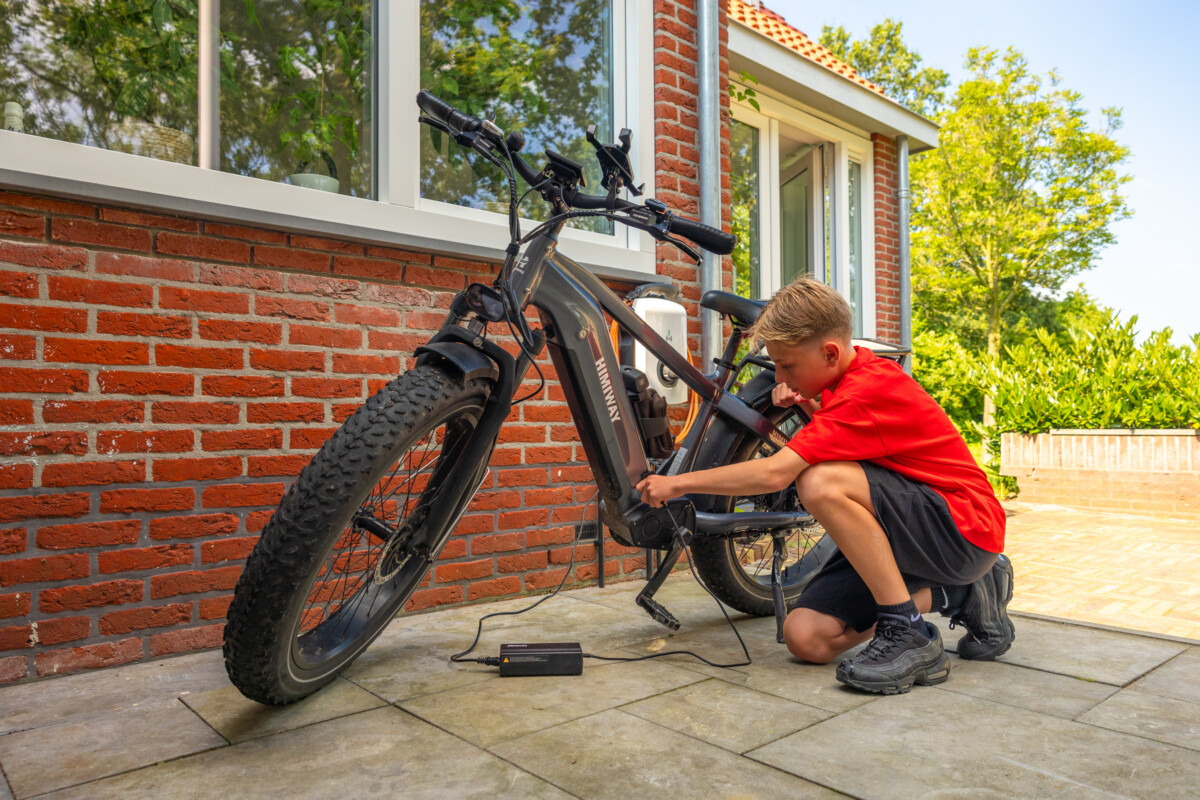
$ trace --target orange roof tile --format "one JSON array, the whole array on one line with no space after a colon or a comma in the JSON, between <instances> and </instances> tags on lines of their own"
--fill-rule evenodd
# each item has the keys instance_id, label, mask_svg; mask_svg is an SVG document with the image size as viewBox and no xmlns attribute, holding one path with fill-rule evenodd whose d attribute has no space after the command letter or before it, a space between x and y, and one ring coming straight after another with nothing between
<instances>
[{"instance_id":1,"label":"orange roof tile","mask_svg":"<svg viewBox=\"0 0 1200 800\"><path fill-rule=\"evenodd\" d=\"M827 49L790 24L779 14L752 0L728 0L728 16L755 31L795 51L814 62L885 97L887 96L880 87L862 77L850 66L836 57Z\"/></svg>"}]
</instances>

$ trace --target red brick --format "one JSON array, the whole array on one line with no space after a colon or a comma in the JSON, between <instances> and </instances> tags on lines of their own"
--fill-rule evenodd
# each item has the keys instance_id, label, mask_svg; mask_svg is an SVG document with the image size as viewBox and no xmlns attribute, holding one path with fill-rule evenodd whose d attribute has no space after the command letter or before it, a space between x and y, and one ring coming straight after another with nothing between
<instances>
[{"instance_id":1,"label":"red brick","mask_svg":"<svg viewBox=\"0 0 1200 800\"><path fill-rule=\"evenodd\" d=\"M13 586L19 584L69 580L87 577L89 573L88 558L85 554L65 554L12 560L0 562L0 586Z\"/></svg>"},{"instance_id":2,"label":"red brick","mask_svg":"<svg viewBox=\"0 0 1200 800\"><path fill-rule=\"evenodd\" d=\"M8 334L0 334L0 358L7 360L33 360L36 356L36 338L31 336Z\"/></svg>"},{"instance_id":3,"label":"red brick","mask_svg":"<svg viewBox=\"0 0 1200 800\"><path fill-rule=\"evenodd\" d=\"M568 503L575 499L574 494L574 489L570 487L559 487L546 489L530 490L525 492L525 502L527 506L553 506Z\"/></svg>"},{"instance_id":4,"label":"red brick","mask_svg":"<svg viewBox=\"0 0 1200 800\"><path fill-rule=\"evenodd\" d=\"M86 617L67 617L43 620L35 623L37 629L39 642L43 645L54 645L86 638L90 632L90 619Z\"/></svg>"},{"instance_id":5,"label":"red brick","mask_svg":"<svg viewBox=\"0 0 1200 800\"><path fill-rule=\"evenodd\" d=\"M242 429L225 431L202 431L201 448L206 451L255 450L277 449L282 447L283 436L281 431L277 429Z\"/></svg>"},{"instance_id":6,"label":"red brick","mask_svg":"<svg viewBox=\"0 0 1200 800\"><path fill-rule=\"evenodd\" d=\"M158 599L185 594L201 593L216 590L228 590L234 588L242 569L239 565L200 571L182 572L151 576L151 599Z\"/></svg>"},{"instance_id":7,"label":"red brick","mask_svg":"<svg viewBox=\"0 0 1200 800\"><path fill-rule=\"evenodd\" d=\"M499 443L544 443L546 439L546 426L540 426L507 424L501 428L498 439Z\"/></svg>"},{"instance_id":8,"label":"red brick","mask_svg":"<svg viewBox=\"0 0 1200 800\"><path fill-rule=\"evenodd\" d=\"M597 578L599 573L597 565L593 563L578 566L575 571L575 578L580 581L593 580ZM615 562L609 562L605 564L605 575L610 577L619 574L619 565Z\"/></svg>"},{"instance_id":9,"label":"red brick","mask_svg":"<svg viewBox=\"0 0 1200 800\"><path fill-rule=\"evenodd\" d=\"M334 373L353 374L378 374L397 375L401 370L400 358L334 353L333 358L333 369Z\"/></svg>"},{"instance_id":10,"label":"red brick","mask_svg":"<svg viewBox=\"0 0 1200 800\"><path fill-rule=\"evenodd\" d=\"M467 544L462 538L458 538L456 533L456 538L449 541L438 555L438 560L451 560L461 558L467 555Z\"/></svg>"},{"instance_id":11,"label":"red brick","mask_svg":"<svg viewBox=\"0 0 1200 800\"><path fill-rule=\"evenodd\" d=\"M99 216L101 220L145 227L162 228L187 232L199 232L199 222L174 216L168 216L104 207L100 207Z\"/></svg>"},{"instance_id":12,"label":"red brick","mask_svg":"<svg viewBox=\"0 0 1200 800\"><path fill-rule=\"evenodd\" d=\"M79 610L141 601L143 593L143 583L139 580L115 580L82 586L73 586L61 588L43 589L39 594L39 610L44 613L57 613L62 611Z\"/></svg>"},{"instance_id":13,"label":"red brick","mask_svg":"<svg viewBox=\"0 0 1200 800\"><path fill-rule=\"evenodd\" d=\"M525 462L530 464L535 463L565 463L573 460L572 447L541 447L539 448L531 448L525 451Z\"/></svg>"},{"instance_id":14,"label":"red brick","mask_svg":"<svg viewBox=\"0 0 1200 800\"><path fill-rule=\"evenodd\" d=\"M360 330L292 324L289 327L289 335L288 340L290 344L339 348L357 348L362 346L362 334Z\"/></svg>"},{"instance_id":15,"label":"red brick","mask_svg":"<svg viewBox=\"0 0 1200 800\"><path fill-rule=\"evenodd\" d=\"M116 642L91 645L69 649L51 651L39 653L36 658L36 670L39 677L52 675L73 673L79 670L109 667L137 661L142 658L142 643L140 639L131 638Z\"/></svg>"},{"instance_id":16,"label":"red brick","mask_svg":"<svg viewBox=\"0 0 1200 800\"><path fill-rule=\"evenodd\" d=\"M493 575L493 564L491 559L486 559L469 562L462 562L440 565L436 566L436 581L441 582L450 582L474 579Z\"/></svg>"},{"instance_id":17,"label":"red brick","mask_svg":"<svg viewBox=\"0 0 1200 800\"><path fill-rule=\"evenodd\" d=\"M96 436L96 451L100 454L163 452L187 452L193 449L194 441L194 430L151 430L149 431L99 431Z\"/></svg>"},{"instance_id":18,"label":"red brick","mask_svg":"<svg viewBox=\"0 0 1200 800\"><path fill-rule=\"evenodd\" d=\"M32 646L31 640L32 629L29 624L16 626L0 627L0 651L8 651L27 648Z\"/></svg>"},{"instance_id":19,"label":"red brick","mask_svg":"<svg viewBox=\"0 0 1200 800\"><path fill-rule=\"evenodd\" d=\"M283 276L277 273L256 269L211 265L201 265L198 270L199 280L210 285L247 288L257 290L282 291L284 286Z\"/></svg>"},{"instance_id":20,"label":"red brick","mask_svg":"<svg viewBox=\"0 0 1200 800\"><path fill-rule=\"evenodd\" d=\"M162 606L127 609L111 612L102 616L99 621L99 632L104 635L116 635L130 633L136 630L172 626L191 621L192 603L177 603Z\"/></svg>"},{"instance_id":21,"label":"red brick","mask_svg":"<svg viewBox=\"0 0 1200 800\"><path fill-rule=\"evenodd\" d=\"M0 399L0 425L17 425L33 423L33 405L31 400L15 399Z\"/></svg>"},{"instance_id":22,"label":"red brick","mask_svg":"<svg viewBox=\"0 0 1200 800\"><path fill-rule=\"evenodd\" d=\"M15 554L25 552L28 535L27 530L23 528L0 529L0 554Z\"/></svg>"},{"instance_id":23,"label":"red brick","mask_svg":"<svg viewBox=\"0 0 1200 800\"><path fill-rule=\"evenodd\" d=\"M31 603L32 595L29 591L22 593L17 593L0 595L0 617L5 619L29 615L31 608Z\"/></svg>"},{"instance_id":24,"label":"red brick","mask_svg":"<svg viewBox=\"0 0 1200 800\"><path fill-rule=\"evenodd\" d=\"M262 531L274 514L274 510L252 511L246 515L245 524L246 531L249 533L257 533Z\"/></svg>"},{"instance_id":25,"label":"red brick","mask_svg":"<svg viewBox=\"0 0 1200 800\"><path fill-rule=\"evenodd\" d=\"M70 270L86 270L88 259L88 253L86 249L72 248L43 244L28 244L9 241L0 241L0 263L31 267Z\"/></svg>"},{"instance_id":26,"label":"red brick","mask_svg":"<svg viewBox=\"0 0 1200 800\"><path fill-rule=\"evenodd\" d=\"M483 581L471 584L468 588L468 601L487 597L494 597L521 592L521 579L516 576L508 576L487 581Z\"/></svg>"},{"instance_id":27,"label":"red brick","mask_svg":"<svg viewBox=\"0 0 1200 800\"><path fill-rule=\"evenodd\" d=\"M474 514L462 517L455 529L455 535L466 535L470 534L491 532L494 528L494 520L492 514Z\"/></svg>"},{"instance_id":28,"label":"red brick","mask_svg":"<svg viewBox=\"0 0 1200 800\"><path fill-rule=\"evenodd\" d=\"M64 432L29 433L8 433L0 432L0 455L27 455L84 454L88 452L86 433Z\"/></svg>"},{"instance_id":29,"label":"red brick","mask_svg":"<svg viewBox=\"0 0 1200 800\"><path fill-rule=\"evenodd\" d=\"M252 368L261 370L284 371L323 371L325 367L325 354L316 351L268 350L251 349L250 354L250 364Z\"/></svg>"},{"instance_id":30,"label":"red brick","mask_svg":"<svg viewBox=\"0 0 1200 800\"><path fill-rule=\"evenodd\" d=\"M338 240L291 233L290 244L295 247L314 249L353 254L360 254L365 250L363 245Z\"/></svg>"},{"instance_id":31,"label":"red brick","mask_svg":"<svg viewBox=\"0 0 1200 800\"><path fill-rule=\"evenodd\" d=\"M15 297L34 298L38 297L38 279L36 274L4 271L0 271L0 295Z\"/></svg>"},{"instance_id":32,"label":"red brick","mask_svg":"<svg viewBox=\"0 0 1200 800\"><path fill-rule=\"evenodd\" d=\"M504 552L520 550L524 547L524 533L516 533L501 535L477 536L471 542L471 554L479 555L496 552Z\"/></svg>"},{"instance_id":33,"label":"red brick","mask_svg":"<svg viewBox=\"0 0 1200 800\"><path fill-rule=\"evenodd\" d=\"M224 627L223 623L201 627L170 631L150 636L150 653L152 657L218 647L222 645Z\"/></svg>"},{"instance_id":34,"label":"red brick","mask_svg":"<svg viewBox=\"0 0 1200 800\"><path fill-rule=\"evenodd\" d=\"M240 314L248 314L250 309L250 295L237 293L164 286L159 288L159 307L166 309L182 309L201 312Z\"/></svg>"},{"instance_id":35,"label":"red brick","mask_svg":"<svg viewBox=\"0 0 1200 800\"><path fill-rule=\"evenodd\" d=\"M265 230L212 222L204 222L204 230L206 234L228 238L243 239L259 242L283 244L287 241L287 235L281 232Z\"/></svg>"},{"instance_id":36,"label":"red brick","mask_svg":"<svg viewBox=\"0 0 1200 800\"><path fill-rule=\"evenodd\" d=\"M48 487L118 484L125 483L137 483L145 481L146 469L146 461L74 462L48 464L43 468L42 485Z\"/></svg>"},{"instance_id":37,"label":"red brick","mask_svg":"<svg viewBox=\"0 0 1200 800\"><path fill-rule=\"evenodd\" d=\"M26 519L61 517L76 517L88 513L90 508L90 496L84 492L70 494L42 494L34 496L0 498L0 523Z\"/></svg>"},{"instance_id":38,"label":"red brick","mask_svg":"<svg viewBox=\"0 0 1200 800\"><path fill-rule=\"evenodd\" d=\"M226 535L236 531L240 522L237 516L230 514L203 514L194 516L162 517L150 520L149 531L151 539L158 540L177 538L194 538Z\"/></svg>"},{"instance_id":39,"label":"red brick","mask_svg":"<svg viewBox=\"0 0 1200 800\"><path fill-rule=\"evenodd\" d=\"M181 373L113 371L98 373L97 380L101 392L107 394L152 395L169 395L182 396L194 394L194 379L192 375Z\"/></svg>"},{"instance_id":40,"label":"red brick","mask_svg":"<svg viewBox=\"0 0 1200 800\"><path fill-rule=\"evenodd\" d=\"M205 488L202 495L202 507L207 508L224 508L266 506L276 506L282 498L285 490L285 485L281 483L260 483L258 484L225 484Z\"/></svg>"},{"instance_id":41,"label":"red brick","mask_svg":"<svg viewBox=\"0 0 1200 800\"><path fill-rule=\"evenodd\" d=\"M153 300L153 287L143 284L84 279L85 278L52 276L48 278L49 299L93 305L109 305L150 308Z\"/></svg>"},{"instance_id":42,"label":"red brick","mask_svg":"<svg viewBox=\"0 0 1200 800\"><path fill-rule=\"evenodd\" d=\"M256 245L253 249L253 262L257 265L282 268L305 270L317 272L328 272L330 268L330 255L326 253L319 253L284 247L271 247Z\"/></svg>"},{"instance_id":43,"label":"red brick","mask_svg":"<svg viewBox=\"0 0 1200 800\"><path fill-rule=\"evenodd\" d=\"M45 526L39 529L36 535L36 543L39 548L49 550L70 550L90 547L109 546L134 543L138 540L142 524L141 520L121 520L113 521L85 523L51 526Z\"/></svg>"},{"instance_id":44,"label":"red brick","mask_svg":"<svg viewBox=\"0 0 1200 800\"><path fill-rule=\"evenodd\" d=\"M470 507L472 511L494 510L504 508L518 508L521 504L520 494L516 491L501 491L497 492L485 492L477 494L472 500Z\"/></svg>"},{"instance_id":45,"label":"red brick","mask_svg":"<svg viewBox=\"0 0 1200 800\"><path fill-rule=\"evenodd\" d=\"M335 320L340 323L355 325L369 325L383 327L395 327L401 325L401 312L392 309L346 304L337 304L335 308ZM444 319L444 314L440 318Z\"/></svg>"},{"instance_id":46,"label":"red brick","mask_svg":"<svg viewBox=\"0 0 1200 800\"><path fill-rule=\"evenodd\" d=\"M368 330L368 344L370 350L391 350L409 354L429 340L429 336L425 334L407 334L390 331Z\"/></svg>"},{"instance_id":47,"label":"red brick","mask_svg":"<svg viewBox=\"0 0 1200 800\"><path fill-rule=\"evenodd\" d=\"M47 362L54 363L120 365L142 365L149 364L149 345L145 343L47 338L44 344L44 357Z\"/></svg>"},{"instance_id":48,"label":"red brick","mask_svg":"<svg viewBox=\"0 0 1200 800\"><path fill-rule=\"evenodd\" d=\"M209 340L253 342L267 344L280 344L282 337L282 325L278 323L265 323L229 320L209 320L201 319L198 324L200 338Z\"/></svg>"},{"instance_id":49,"label":"red brick","mask_svg":"<svg viewBox=\"0 0 1200 800\"><path fill-rule=\"evenodd\" d=\"M247 475L253 477L295 477L311 459L308 455L266 456L253 456L248 456Z\"/></svg>"},{"instance_id":50,"label":"red brick","mask_svg":"<svg viewBox=\"0 0 1200 800\"><path fill-rule=\"evenodd\" d=\"M283 396L284 388L283 378L262 376L204 376L202 380L202 394L213 396L259 397L272 396Z\"/></svg>"},{"instance_id":51,"label":"red brick","mask_svg":"<svg viewBox=\"0 0 1200 800\"><path fill-rule=\"evenodd\" d=\"M192 257L219 261L248 262L250 257L250 245L243 242L219 239L212 237L169 232L164 232L157 235L156 248L159 253Z\"/></svg>"},{"instance_id":52,"label":"red brick","mask_svg":"<svg viewBox=\"0 0 1200 800\"><path fill-rule=\"evenodd\" d=\"M503 530L523 529L548 524L550 513L548 509L530 509L526 510L503 513L499 515L498 529Z\"/></svg>"},{"instance_id":53,"label":"red brick","mask_svg":"<svg viewBox=\"0 0 1200 800\"><path fill-rule=\"evenodd\" d=\"M416 591L408 601L405 607L406 612L416 612L439 606L462 602L463 598L463 591L461 586L452 586L448 587L440 587Z\"/></svg>"},{"instance_id":54,"label":"red brick","mask_svg":"<svg viewBox=\"0 0 1200 800\"><path fill-rule=\"evenodd\" d=\"M574 530L569 527L557 527L530 531L526 532L526 546L530 548L547 545L568 543L574 540Z\"/></svg>"},{"instance_id":55,"label":"red brick","mask_svg":"<svg viewBox=\"0 0 1200 800\"><path fill-rule=\"evenodd\" d=\"M300 422L324 422L325 412L323 403L307 403L297 402L295 403L247 403L246 410L247 422L255 423L289 421Z\"/></svg>"},{"instance_id":56,"label":"red brick","mask_svg":"<svg viewBox=\"0 0 1200 800\"><path fill-rule=\"evenodd\" d=\"M318 449L338 429L334 428L307 428L303 429L293 429L289 435L289 449L298 450Z\"/></svg>"},{"instance_id":57,"label":"red brick","mask_svg":"<svg viewBox=\"0 0 1200 800\"><path fill-rule=\"evenodd\" d=\"M216 563L224 561L245 559L253 549L259 537L244 537L203 543L201 547L201 563Z\"/></svg>"},{"instance_id":58,"label":"red brick","mask_svg":"<svg viewBox=\"0 0 1200 800\"><path fill-rule=\"evenodd\" d=\"M29 464L15 464L11 465L0 465L0 489L22 489L31 488L33 483L33 466Z\"/></svg>"},{"instance_id":59,"label":"red brick","mask_svg":"<svg viewBox=\"0 0 1200 800\"><path fill-rule=\"evenodd\" d=\"M202 598L199 602L199 619L204 620L221 619L225 617L233 598L232 594L226 596L210 598Z\"/></svg>"},{"instance_id":60,"label":"red brick","mask_svg":"<svg viewBox=\"0 0 1200 800\"><path fill-rule=\"evenodd\" d=\"M403 267L399 264L390 261L351 256L335 255L333 259L333 273L339 275L350 275L367 278L394 280L402 280Z\"/></svg>"},{"instance_id":61,"label":"red brick","mask_svg":"<svg viewBox=\"0 0 1200 800\"><path fill-rule=\"evenodd\" d=\"M51 225L51 239L58 241L96 245L131 250L149 251L151 246L151 235L150 231L108 223L101 223L82 220L54 218Z\"/></svg>"},{"instance_id":62,"label":"red brick","mask_svg":"<svg viewBox=\"0 0 1200 800\"><path fill-rule=\"evenodd\" d=\"M189 510L194 507L195 499L194 490L189 488L168 488L164 489L126 489L101 492L101 513L133 513L149 511Z\"/></svg>"},{"instance_id":63,"label":"red brick","mask_svg":"<svg viewBox=\"0 0 1200 800\"><path fill-rule=\"evenodd\" d=\"M240 414L238 405L233 403L180 402L155 402L151 407L151 415L154 422L161 424L230 424L239 422Z\"/></svg>"},{"instance_id":64,"label":"red brick","mask_svg":"<svg viewBox=\"0 0 1200 800\"><path fill-rule=\"evenodd\" d=\"M292 395L298 397L309 397L328 398L335 397L350 398L362 396L362 382L356 379L302 378L298 377L292 379Z\"/></svg>"},{"instance_id":65,"label":"red brick","mask_svg":"<svg viewBox=\"0 0 1200 800\"><path fill-rule=\"evenodd\" d=\"M404 282L409 285L428 286L435 286L456 289L465 288L467 281L464 274L447 270L443 268L433 268L411 264L405 267L404 276ZM439 259L435 258L435 262Z\"/></svg>"},{"instance_id":66,"label":"red brick","mask_svg":"<svg viewBox=\"0 0 1200 800\"><path fill-rule=\"evenodd\" d=\"M23 679L28 676L28 658L23 655L0 659L0 685L14 683Z\"/></svg>"},{"instance_id":67,"label":"red brick","mask_svg":"<svg viewBox=\"0 0 1200 800\"><path fill-rule=\"evenodd\" d=\"M224 479L241 476L241 458L235 457L164 459L156 459L153 466L153 480L158 481L172 482L179 481L202 481Z\"/></svg>"},{"instance_id":68,"label":"red brick","mask_svg":"<svg viewBox=\"0 0 1200 800\"><path fill-rule=\"evenodd\" d=\"M144 403L132 401L65 401L47 400L43 405L43 421L47 423L132 423L144 421Z\"/></svg>"},{"instance_id":69,"label":"red brick","mask_svg":"<svg viewBox=\"0 0 1200 800\"><path fill-rule=\"evenodd\" d=\"M288 288L291 293L298 294L309 294L342 299L351 299L359 297L363 290L363 284L357 280L347 279L340 279L305 275L289 275L287 281Z\"/></svg>"},{"instance_id":70,"label":"red brick","mask_svg":"<svg viewBox=\"0 0 1200 800\"><path fill-rule=\"evenodd\" d=\"M401 261L427 264L432 262L430 253L422 253L403 250L397 248L367 245L366 250L366 254L370 256Z\"/></svg>"},{"instance_id":71,"label":"red brick","mask_svg":"<svg viewBox=\"0 0 1200 800\"><path fill-rule=\"evenodd\" d=\"M243 368L245 359L242 349L236 348L196 347L184 345L155 344L155 363L160 366L173 366L194 369L237 370Z\"/></svg>"},{"instance_id":72,"label":"red brick","mask_svg":"<svg viewBox=\"0 0 1200 800\"><path fill-rule=\"evenodd\" d=\"M123 253L100 252L95 254L95 267L97 273L118 275L184 282L191 282L194 278L194 266L189 262Z\"/></svg>"},{"instance_id":73,"label":"red brick","mask_svg":"<svg viewBox=\"0 0 1200 800\"><path fill-rule=\"evenodd\" d=\"M107 574L154 569L191 564L193 560L191 545L163 545L146 548L111 551L98 554L98 565L100 574Z\"/></svg>"},{"instance_id":74,"label":"red brick","mask_svg":"<svg viewBox=\"0 0 1200 800\"><path fill-rule=\"evenodd\" d=\"M0 191L0 204L12 207L32 210L49 211L59 214L92 217L96 216L94 206L54 198L4 191Z\"/></svg>"},{"instance_id":75,"label":"red brick","mask_svg":"<svg viewBox=\"0 0 1200 800\"><path fill-rule=\"evenodd\" d=\"M357 403L348 403L344 404L334 404L332 407L332 422L344 423L361 405Z\"/></svg>"},{"instance_id":76,"label":"red brick","mask_svg":"<svg viewBox=\"0 0 1200 800\"><path fill-rule=\"evenodd\" d=\"M25 304L5 304L0 304L0 327L44 331L85 332L87 328L87 314L86 310L44 307Z\"/></svg>"},{"instance_id":77,"label":"red brick","mask_svg":"<svg viewBox=\"0 0 1200 800\"><path fill-rule=\"evenodd\" d=\"M498 568L501 573L523 572L533 569L544 569L548 563L547 553L543 551L500 557L498 561Z\"/></svg>"},{"instance_id":78,"label":"red brick","mask_svg":"<svg viewBox=\"0 0 1200 800\"><path fill-rule=\"evenodd\" d=\"M405 314L405 324L409 329L431 331L440 329L446 318L445 314L435 312L419 311L407 311Z\"/></svg>"}]
</instances>

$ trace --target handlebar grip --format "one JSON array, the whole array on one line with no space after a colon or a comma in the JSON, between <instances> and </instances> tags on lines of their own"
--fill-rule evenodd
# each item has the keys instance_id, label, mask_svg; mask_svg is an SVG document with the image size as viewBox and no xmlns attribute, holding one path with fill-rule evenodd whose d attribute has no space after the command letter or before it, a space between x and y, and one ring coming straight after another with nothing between
<instances>
[{"instance_id":1,"label":"handlebar grip","mask_svg":"<svg viewBox=\"0 0 1200 800\"><path fill-rule=\"evenodd\" d=\"M674 215L670 217L668 231L673 234L681 235L703 248L719 255L729 255L736 245L738 240L736 236L685 217Z\"/></svg>"},{"instance_id":2,"label":"handlebar grip","mask_svg":"<svg viewBox=\"0 0 1200 800\"><path fill-rule=\"evenodd\" d=\"M466 114L426 90L421 90L417 95L417 104L425 113L455 130L463 132L475 132L483 125L479 118Z\"/></svg>"}]
</instances>

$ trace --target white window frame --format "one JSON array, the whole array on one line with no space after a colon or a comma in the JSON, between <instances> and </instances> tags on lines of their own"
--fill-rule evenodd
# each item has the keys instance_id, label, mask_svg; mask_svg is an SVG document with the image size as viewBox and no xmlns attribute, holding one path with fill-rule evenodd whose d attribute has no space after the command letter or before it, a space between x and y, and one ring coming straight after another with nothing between
<instances>
[{"instance_id":1,"label":"white window frame","mask_svg":"<svg viewBox=\"0 0 1200 800\"><path fill-rule=\"evenodd\" d=\"M220 220L332 236L469 257L501 259L508 241L507 216L419 198L419 126L414 98L419 89L419 2L415 0L380 0L376 3L379 76L377 87L377 200L337 195L214 170L156 160L43 137L0 131L0 184L101 202L120 203ZM634 131L634 173L645 183L648 197L654 194L653 5L642 0L613 0L614 129L627 127ZM560 237L564 253L604 275L635 277L655 274L655 242L641 232L618 224L612 235L567 228ZM536 223L526 220L522 228L527 231ZM540 167L539 153L529 155Z\"/></svg>"},{"instance_id":2,"label":"white window frame","mask_svg":"<svg viewBox=\"0 0 1200 800\"><path fill-rule=\"evenodd\" d=\"M833 145L824 167L831 179L832 229L830 233L830 252L831 276L823 277L848 300L850 266L849 255L849 161L859 163L861 168L862 232L860 276L862 283L863 324L862 337L874 337L877 331L874 203L873 144L865 133L841 127L761 92L757 92L758 111L742 100L731 103L732 118L759 129L759 191L760 263L763 274L762 284L764 300L781 287L781 250L779 178L779 143L781 126L797 129ZM823 230L824 210L818 207L810 211L822 221L813 230ZM817 255L824 256L822 234ZM823 266L825 258L818 257L816 263ZM752 88L734 84L741 91Z\"/></svg>"}]
</instances>

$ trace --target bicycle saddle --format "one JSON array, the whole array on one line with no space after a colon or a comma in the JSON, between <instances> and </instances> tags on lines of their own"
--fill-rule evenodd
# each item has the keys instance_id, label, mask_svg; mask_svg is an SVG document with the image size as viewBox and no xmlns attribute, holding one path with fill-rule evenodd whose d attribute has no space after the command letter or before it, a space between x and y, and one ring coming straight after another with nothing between
<instances>
[{"instance_id":1,"label":"bicycle saddle","mask_svg":"<svg viewBox=\"0 0 1200 800\"><path fill-rule=\"evenodd\" d=\"M752 300L723 291L712 290L705 293L701 298L700 305L718 312L720 314L730 316L735 325L746 327L753 324L767 301Z\"/></svg>"}]
</instances>

